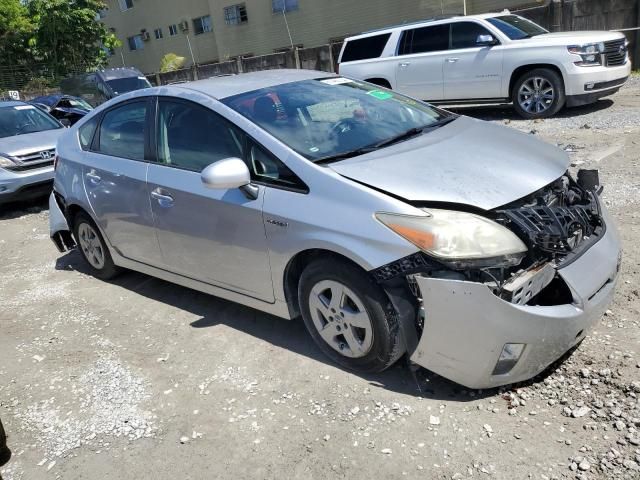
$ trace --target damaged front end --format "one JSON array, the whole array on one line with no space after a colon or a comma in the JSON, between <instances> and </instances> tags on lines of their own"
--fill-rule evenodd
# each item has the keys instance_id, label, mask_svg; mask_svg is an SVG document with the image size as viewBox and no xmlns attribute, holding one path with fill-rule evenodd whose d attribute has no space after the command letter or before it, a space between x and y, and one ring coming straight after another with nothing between
<instances>
[{"instance_id":1,"label":"damaged front end","mask_svg":"<svg viewBox=\"0 0 640 480\"><path fill-rule=\"evenodd\" d=\"M445 377L472 388L492 387L528 379L539 373L583 339L589 327L600 318L611 299L620 261L619 241L614 228L608 228L608 217L599 200L600 187L596 171L580 171L577 182L567 173L558 180L527 197L485 214L493 221L509 229L526 245L526 253L517 258L517 263L502 260L496 265L474 266L473 262L444 262L422 252L374 270L373 275L388 290L391 285L397 292L402 284L412 293L418 313L412 326L403 325L406 338L418 338L407 342L411 360Z\"/></svg>"}]
</instances>

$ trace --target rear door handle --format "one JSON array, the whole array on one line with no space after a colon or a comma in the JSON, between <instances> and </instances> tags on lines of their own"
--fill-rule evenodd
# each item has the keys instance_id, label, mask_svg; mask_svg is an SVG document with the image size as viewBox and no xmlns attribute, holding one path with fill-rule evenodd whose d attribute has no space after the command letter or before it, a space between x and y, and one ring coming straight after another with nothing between
<instances>
[{"instance_id":1,"label":"rear door handle","mask_svg":"<svg viewBox=\"0 0 640 480\"><path fill-rule=\"evenodd\" d=\"M446 58L446 62L449 63L455 63L459 61L459 58L451 57L450 58Z\"/></svg>"},{"instance_id":2,"label":"rear door handle","mask_svg":"<svg viewBox=\"0 0 640 480\"><path fill-rule=\"evenodd\" d=\"M96 185L100 183L102 178L93 171L91 171L86 174L86 178L94 185Z\"/></svg>"},{"instance_id":3,"label":"rear door handle","mask_svg":"<svg viewBox=\"0 0 640 480\"><path fill-rule=\"evenodd\" d=\"M169 208L173 206L174 202L174 198L170 195L160 188L157 188L151 192L151 197L158 201L159 205L164 208Z\"/></svg>"}]
</instances>

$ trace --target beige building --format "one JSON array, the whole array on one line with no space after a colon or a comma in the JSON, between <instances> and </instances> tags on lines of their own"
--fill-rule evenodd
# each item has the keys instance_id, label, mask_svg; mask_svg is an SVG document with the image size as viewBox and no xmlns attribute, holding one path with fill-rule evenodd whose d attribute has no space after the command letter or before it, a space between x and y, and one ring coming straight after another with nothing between
<instances>
[{"instance_id":1,"label":"beige building","mask_svg":"<svg viewBox=\"0 0 640 480\"><path fill-rule=\"evenodd\" d=\"M418 20L442 14L461 13L466 7L467 13L477 13L534 3L534 0L280 0L108 0L109 9L104 14L103 21L113 30L123 44L110 59L111 66L135 66L147 73L158 72L161 58L167 53L173 53L186 57L186 65L222 61L242 55L263 55L295 46L312 47L338 41L346 36L375 28Z\"/></svg>"}]
</instances>

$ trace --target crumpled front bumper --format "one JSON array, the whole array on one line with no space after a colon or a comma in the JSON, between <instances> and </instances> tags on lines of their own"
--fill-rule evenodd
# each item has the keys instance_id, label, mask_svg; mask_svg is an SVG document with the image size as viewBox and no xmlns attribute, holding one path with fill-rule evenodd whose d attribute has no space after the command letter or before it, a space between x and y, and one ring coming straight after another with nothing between
<instances>
[{"instance_id":1,"label":"crumpled front bumper","mask_svg":"<svg viewBox=\"0 0 640 480\"><path fill-rule=\"evenodd\" d=\"M587 332L601 317L612 300L620 266L620 242L614 225L605 211L606 232L602 238L572 263L556 270L572 291L573 304L549 306L524 306L512 304L494 295L486 285L479 283L416 276L416 280L422 296L425 313L424 329L417 348L411 357L411 361L469 388L488 388L526 380L540 373L583 339ZM518 362L506 375L492 375L505 343L527 344Z\"/></svg>"}]
</instances>

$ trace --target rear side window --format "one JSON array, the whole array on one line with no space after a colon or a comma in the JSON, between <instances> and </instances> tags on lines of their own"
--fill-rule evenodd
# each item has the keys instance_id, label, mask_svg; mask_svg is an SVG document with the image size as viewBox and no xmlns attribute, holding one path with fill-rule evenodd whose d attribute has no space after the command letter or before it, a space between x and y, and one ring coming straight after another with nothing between
<instances>
[{"instance_id":1,"label":"rear side window","mask_svg":"<svg viewBox=\"0 0 640 480\"><path fill-rule=\"evenodd\" d=\"M341 62L347 62L375 58L380 57L389 39L391 34L387 32L387 34L378 35L354 40L348 41L345 47L341 60Z\"/></svg>"},{"instance_id":2,"label":"rear side window","mask_svg":"<svg viewBox=\"0 0 640 480\"><path fill-rule=\"evenodd\" d=\"M474 22L458 22L452 24L451 28L452 42L452 49L472 48L477 47L477 38L481 35L493 35L484 27Z\"/></svg>"},{"instance_id":3,"label":"rear side window","mask_svg":"<svg viewBox=\"0 0 640 480\"><path fill-rule=\"evenodd\" d=\"M442 51L448 50L449 46L449 36L450 24L431 26L408 30L405 30L402 35L399 54L401 55Z\"/></svg>"},{"instance_id":4,"label":"rear side window","mask_svg":"<svg viewBox=\"0 0 640 480\"><path fill-rule=\"evenodd\" d=\"M105 113L100 127L99 144L98 149L100 153L113 156L138 160L144 160L145 134L145 124L147 105L146 99L145 101L129 103L111 110Z\"/></svg>"},{"instance_id":5,"label":"rear side window","mask_svg":"<svg viewBox=\"0 0 640 480\"><path fill-rule=\"evenodd\" d=\"M98 116L94 116L83 125L79 128L78 133L80 145L83 150L90 150L92 142L98 121Z\"/></svg>"}]
</instances>

